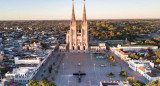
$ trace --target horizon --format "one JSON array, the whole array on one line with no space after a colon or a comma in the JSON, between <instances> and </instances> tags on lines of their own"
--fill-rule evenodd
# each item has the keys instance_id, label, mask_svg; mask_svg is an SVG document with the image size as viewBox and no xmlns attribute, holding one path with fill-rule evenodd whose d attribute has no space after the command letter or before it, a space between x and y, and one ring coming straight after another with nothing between
<instances>
[{"instance_id":1,"label":"horizon","mask_svg":"<svg viewBox=\"0 0 160 86\"><path fill-rule=\"evenodd\" d=\"M140 19L86 19L89 21L95 20L96 21L109 20L107 21L112 20L160 20L160 18L144 18ZM3 21L70 21L70 19L65 19L67 20L63 19L65 20L61 19L63 20L58 19L60 20L0 20L0 22ZM76 21L83 21L80 19L76 19Z\"/></svg>"},{"instance_id":2,"label":"horizon","mask_svg":"<svg viewBox=\"0 0 160 86\"><path fill-rule=\"evenodd\" d=\"M160 1L152 0L153 1L147 0L140 0L142 1L136 0L132 1L126 0L122 0L118 1L110 0L86 0L86 5L87 19L90 20L97 20L124 19L160 19L160 10L159 12L160 5L157 3L160 3ZM0 6L1 13L0 17L0 21L4 21L21 20L70 20L71 18L72 0L61 0L57 1L53 0L48 0L47 2L42 0L37 1L27 0L28 1L20 0L14 0L14 1L7 2L9 1L1 1ZM80 20L82 19L83 5L84 1L82 0L76 0L74 1L75 7L75 12L76 20Z\"/></svg>"}]
</instances>

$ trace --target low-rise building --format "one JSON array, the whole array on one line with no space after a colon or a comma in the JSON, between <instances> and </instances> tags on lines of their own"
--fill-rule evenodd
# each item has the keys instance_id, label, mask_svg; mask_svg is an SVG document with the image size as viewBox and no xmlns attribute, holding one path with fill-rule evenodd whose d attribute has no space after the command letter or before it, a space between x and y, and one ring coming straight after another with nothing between
<instances>
[{"instance_id":1,"label":"low-rise building","mask_svg":"<svg viewBox=\"0 0 160 86\"><path fill-rule=\"evenodd\" d=\"M63 52L67 50L67 44L61 44L59 47L59 51Z\"/></svg>"},{"instance_id":2,"label":"low-rise building","mask_svg":"<svg viewBox=\"0 0 160 86\"><path fill-rule=\"evenodd\" d=\"M90 46L90 52L105 52L106 50L106 44L104 43L98 43L98 45L92 46Z\"/></svg>"},{"instance_id":3,"label":"low-rise building","mask_svg":"<svg viewBox=\"0 0 160 86\"><path fill-rule=\"evenodd\" d=\"M7 72L5 75L6 79L9 80L14 80L14 82L24 83L28 83L33 77L36 73L36 69L38 68L35 67L22 67L18 68L13 69L13 71L11 72Z\"/></svg>"},{"instance_id":4,"label":"low-rise building","mask_svg":"<svg viewBox=\"0 0 160 86\"><path fill-rule=\"evenodd\" d=\"M149 71L145 73L144 77L150 81L157 81L155 80L160 79L160 70L156 69L152 68L154 69L152 69Z\"/></svg>"},{"instance_id":5,"label":"low-rise building","mask_svg":"<svg viewBox=\"0 0 160 86\"><path fill-rule=\"evenodd\" d=\"M14 58L15 64L40 64L41 63L41 59L39 58L25 58L19 59L19 57L16 57Z\"/></svg>"},{"instance_id":6,"label":"low-rise building","mask_svg":"<svg viewBox=\"0 0 160 86\"><path fill-rule=\"evenodd\" d=\"M153 68L154 67L154 63L151 62L147 60L130 60L128 64L129 64L129 66L132 70L137 71L141 70L144 71L143 67L144 68L149 69L149 68Z\"/></svg>"},{"instance_id":7,"label":"low-rise building","mask_svg":"<svg viewBox=\"0 0 160 86\"><path fill-rule=\"evenodd\" d=\"M117 45L117 46L118 49L122 49L124 51L138 51L143 50L150 49L154 51L158 49L158 46L146 45Z\"/></svg>"},{"instance_id":8,"label":"low-rise building","mask_svg":"<svg viewBox=\"0 0 160 86\"><path fill-rule=\"evenodd\" d=\"M104 82L100 82L100 86L132 86L128 83L130 82L122 81L102 81Z\"/></svg>"},{"instance_id":9,"label":"low-rise building","mask_svg":"<svg viewBox=\"0 0 160 86\"><path fill-rule=\"evenodd\" d=\"M127 64L130 60L130 58L128 58L128 54L127 54L121 50L117 48L113 47L112 49L111 47L111 52L112 52L116 55L121 59L124 60Z\"/></svg>"}]
</instances>

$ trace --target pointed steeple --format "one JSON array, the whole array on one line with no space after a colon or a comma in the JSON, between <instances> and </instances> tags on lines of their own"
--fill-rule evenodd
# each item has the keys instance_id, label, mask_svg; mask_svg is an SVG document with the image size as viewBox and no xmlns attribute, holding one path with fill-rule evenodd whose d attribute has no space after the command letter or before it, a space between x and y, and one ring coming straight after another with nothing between
<instances>
[{"instance_id":1,"label":"pointed steeple","mask_svg":"<svg viewBox=\"0 0 160 86\"><path fill-rule=\"evenodd\" d=\"M75 22L75 18L74 5L74 0L72 0L72 13L71 22Z\"/></svg>"},{"instance_id":2,"label":"pointed steeple","mask_svg":"<svg viewBox=\"0 0 160 86\"><path fill-rule=\"evenodd\" d=\"M82 22L86 22L86 13L85 4L85 0L84 1L84 6L83 13L83 17Z\"/></svg>"}]
</instances>

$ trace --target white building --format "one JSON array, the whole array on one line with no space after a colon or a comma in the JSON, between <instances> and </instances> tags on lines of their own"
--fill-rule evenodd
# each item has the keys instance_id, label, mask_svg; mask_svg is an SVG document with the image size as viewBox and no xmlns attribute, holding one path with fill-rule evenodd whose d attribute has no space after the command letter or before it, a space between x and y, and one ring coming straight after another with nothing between
<instances>
[{"instance_id":1,"label":"white building","mask_svg":"<svg viewBox=\"0 0 160 86\"><path fill-rule=\"evenodd\" d=\"M127 63L130 61L130 58L128 58L128 54L127 54L121 50L115 47L109 48L111 49L111 53L112 52L116 55Z\"/></svg>"},{"instance_id":2,"label":"white building","mask_svg":"<svg viewBox=\"0 0 160 86\"><path fill-rule=\"evenodd\" d=\"M63 52L67 50L67 45L65 44L61 44L59 47L59 51Z\"/></svg>"},{"instance_id":3,"label":"white building","mask_svg":"<svg viewBox=\"0 0 160 86\"><path fill-rule=\"evenodd\" d=\"M118 50L119 49L123 49L123 51L139 51L143 49L144 50L149 49L154 50L154 51L158 49L158 46L144 45L125 45L127 46L123 45L124 46L120 45L117 45Z\"/></svg>"},{"instance_id":4,"label":"white building","mask_svg":"<svg viewBox=\"0 0 160 86\"><path fill-rule=\"evenodd\" d=\"M40 58L28 58L30 59L27 58L23 59L19 59L19 57L16 57L14 58L15 64L40 64L41 62Z\"/></svg>"},{"instance_id":5,"label":"white building","mask_svg":"<svg viewBox=\"0 0 160 86\"><path fill-rule=\"evenodd\" d=\"M157 81L155 80L160 79L160 75L158 76L150 72L148 72L143 76L150 81Z\"/></svg>"},{"instance_id":6,"label":"white building","mask_svg":"<svg viewBox=\"0 0 160 86\"><path fill-rule=\"evenodd\" d=\"M90 46L90 52L102 52L106 51L106 44L104 43L100 43L96 46Z\"/></svg>"},{"instance_id":7,"label":"white building","mask_svg":"<svg viewBox=\"0 0 160 86\"><path fill-rule=\"evenodd\" d=\"M130 60L128 64L129 64L129 67L133 70L135 71L139 70L140 67L144 68L145 67L147 70L148 68L153 68L154 67L154 63L151 62L147 60ZM147 67L149 67L147 68ZM148 65L148 66L147 66Z\"/></svg>"},{"instance_id":8,"label":"white building","mask_svg":"<svg viewBox=\"0 0 160 86\"><path fill-rule=\"evenodd\" d=\"M130 82L122 81L102 81L104 82L100 82L100 86L132 86L128 83Z\"/></svg>"},{"instance_id":9,"label":"white building","mask_svg":"<svg viewBox=\"0 0 160 86\"><path fill-rule=\"evenodd\" d=\"M28 83L33 77L36 73L36 67L22 67L18 68L13 69L13 71L11 72L7 72L5 75L6 79L9 80L14 80L14 82L24 83Z\"/></svg>"},{"instance_id":10,"label":"white building","mask_svg":"<svg viewBox=\"0 0 160 86\"><path fill-rule=\"evenodd\" d=\"M129 67L135 71L139 72L140 74L144 76L144 77L150 81L157 81L155 80L160 79L160 70L156 69L154 69L154 63L151 62L146 60L131 60L129 63Z\"/></svg>"}]
</instances>

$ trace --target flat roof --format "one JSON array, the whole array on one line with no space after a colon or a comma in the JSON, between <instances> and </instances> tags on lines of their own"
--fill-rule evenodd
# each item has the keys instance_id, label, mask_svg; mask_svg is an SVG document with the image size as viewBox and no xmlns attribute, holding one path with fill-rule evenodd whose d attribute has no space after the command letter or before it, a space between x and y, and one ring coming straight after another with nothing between
<instances>
[{"instance_id":1,"label":"flat roof","mask_svg":"<svg viewBox=\"0 0 160 86\"><path fill-rule=\"evenodd\" d=\"M120 85L116 82L111 83L109 82L105 82L107 83L102 83L102 86L106 86L115 85Z\"/></svg>"}]
</instances>

